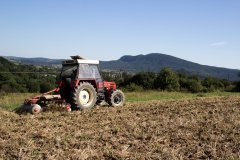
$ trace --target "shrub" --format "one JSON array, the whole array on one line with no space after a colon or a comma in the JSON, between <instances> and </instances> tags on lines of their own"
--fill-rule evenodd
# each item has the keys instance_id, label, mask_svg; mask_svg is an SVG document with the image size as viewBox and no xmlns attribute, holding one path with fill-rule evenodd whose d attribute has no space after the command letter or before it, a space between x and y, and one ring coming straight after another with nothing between
<instances>
[{"instance_id":1,"label":"shrub","mask_svg":"<svg viewBox=\"0 0 240 160\"><path fill-rule=\"evenodd\" d=\"M206 77L202 82L203 87L205 87L205 91L210 92L218 90L221 90L225 88L225 87L222 81L221 80L214 77Z\"/></svg>"},{"instance_id":2,"label":"shrub","mask_svg":"<svg viewBox=\"0 0 240 160\"><path fill-rule=\"evenodd\" d=\"M133 83L139 86L140 86L145 89L153 89L154 87L154 82L156 75L155 77L155 73L151 72L141 72L137 74L132 77L130 81L132 82L130 83Z\"/></svg>"},{"instance_id":3,"label":"shrub","mask_svg":"<svg viewBox=\"0 0 240 160\"><path fill-rule=\"evenodd\" d=\"M236 81L235 89L234 90L238 92L240 92L240 81L238 81L237 83Z\"/></svg>"},{"instance_id":4,"label":"shrub","mask_svg":"<svg viewBox=\"0 0 240 160\"><path fill-rule=\"evenodd\" d=\"M189 91L193 93L201 92L203 88L201 83L202 82L195 79L190 79L188 80L187 81L186 86L188 90Z\"/></svg>"},{"instance_id":5,"label":"shrub","mask_svg":"<svg viewBox=\"0 0 240 160\"><path fill-rule=\"evenodd\" d=\"M178 91L180 87L179 81L179 77L178 76L172 69L168 68L163 68L159 73L157 76L154 85L155 83L155 88L158 89L166 90L171 91Z\"/></svg>"},{"instance_id":6,"label":"shrub","mask_svg":"<svg viewBox=\"0 0 240 160\"><path fill-rule=\"evenodd\" d=\"M142 91L143 89L141 86L137 85L134 83L130 83L129 85L126 85L125 89L128 91L132 91L130 92L135 91Z\"/></svg>"}]
</instances>

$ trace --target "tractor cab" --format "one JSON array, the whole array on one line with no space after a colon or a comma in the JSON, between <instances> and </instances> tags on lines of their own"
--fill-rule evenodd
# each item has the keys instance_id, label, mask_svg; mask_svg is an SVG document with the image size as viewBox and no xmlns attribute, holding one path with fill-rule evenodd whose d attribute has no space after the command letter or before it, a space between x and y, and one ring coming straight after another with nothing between
<instances>
[{"instance_id":1,"label":"tractor cab","mask_svg":"<svg viewBox=\"0 0 240 160\"><path fill-rule=\"evenodd\" d=\"M85 60L79 57L79 59L74 59L78 56L71 56L75 58L71 60L69 60L63 61L62 66L62 71L61 76L64 77L71 77L74 72L76 74L77 72L82 75L78 75L80 76L75 78L78 78L83 77L87 78L92 77L94 78L92 74L92 73L100 76L98 68L99 62L98 60Z\"/></svg>"},{"instance_id":2,"label":"tractor cab","mask_svg":"<svg viewBox=\"0 0 240 160\"><path fill-rule=\"evenodd\" d=\"M97 60L90 60L78 59L74 59L72 60L68 60L63 62L62 67L61 75L59 75L63 78L70 78L73 80L93 80L97 82L101 82L103 81L100 73L98 65L99 65L99 61Z\"/></svg>"}]
</instances>

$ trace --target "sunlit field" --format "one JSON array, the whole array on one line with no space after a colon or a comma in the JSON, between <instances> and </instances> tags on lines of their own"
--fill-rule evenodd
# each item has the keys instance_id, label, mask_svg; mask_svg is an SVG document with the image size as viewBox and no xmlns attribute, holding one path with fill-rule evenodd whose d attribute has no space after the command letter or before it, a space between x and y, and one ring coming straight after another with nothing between
<instances>
[{"instance_id":1,"label":"sunlit field","mask_svg":"<svg viewBox=\"0 0 240 160\"><path fill-rule=\"evenodd\" d=\"M127 102L136 102L156 100L169 100L186 99L190 99L198 97L207 97L224 96L240 96L240 93L232 92L219 92L201 93L193 93L175 92L169 92L151 91L144 91L140 92L126 92L125 94L127 98Z\"/></svg>"},{"instance_id":2,"label":"sunlit field","mask_svg":"<svg viewBox=\"0 0 240 160\"><path fill-rule=\"evenodd\" d=\"M206 97L225 96L240 96L240 93L232 92L222 92L202 93L198 93L194 94L192 93L172 92L149 91L143 91L141 92L125 92L126 100L127 103L136 102L143 102L155 100L159 100L164 101L169 100L188 99L190 99L200 97ZM26 98L29 98L36 95L40 95L40 93L4 93L0 94L0 107L3 108L11 110L17 107L23 103Z\"/></svg>"},{"instance_id":3,"label":"sunlit field","mask_svg":"<svg viewBox=\"0 0 240 160\"><path fill-rule=\"evenodd\" d=\"M93 109L68 112L53 107L51 109L36 115L26 114L17 114L11 110L27 97L33 94L13 94L1 95L1 106L8 109L0 109L0 159L240 159L240 98L239 94L225 93L195 94L168 92L161 92L149 91L140 93L125 93L128 99L126 105L118 108L102 106L98 106Z\"/></svg>"}]
</instances>

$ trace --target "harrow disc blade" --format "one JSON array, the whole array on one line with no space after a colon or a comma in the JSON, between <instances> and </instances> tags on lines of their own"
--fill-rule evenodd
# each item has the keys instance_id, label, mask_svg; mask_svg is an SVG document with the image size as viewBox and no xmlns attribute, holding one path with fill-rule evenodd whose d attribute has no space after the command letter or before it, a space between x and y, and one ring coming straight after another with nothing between
<instances>
[{"instance_id":1,"label":"harrow disc blade","mask_svg":"<svg viewBox=\"0 0 240 160\"><path fill-rule=\"evenodd\" d=\"M33 114L37 114L41 112L42 110L41 106L37 104L33 104L35 105L32 105L31 112Z\"/></svg>"},{"instance_id":2,"label":"harrow disc blade","mask_svg":"<svg viewBox=\"0 0 240 160\"><path fill-rule=\"evenodd\" d=\"M15 112L19 114L25 113L29 113L36 114L40 113L42 110L41 106L37 104L29 105L31 104L23 104L14 110L16 111Z\"/></svg>"}]
</instances>

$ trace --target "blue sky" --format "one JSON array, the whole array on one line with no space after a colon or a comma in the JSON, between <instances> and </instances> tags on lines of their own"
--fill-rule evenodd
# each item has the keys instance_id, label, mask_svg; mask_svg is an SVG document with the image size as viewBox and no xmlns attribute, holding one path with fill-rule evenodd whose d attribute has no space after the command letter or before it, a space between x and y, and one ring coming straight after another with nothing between
<instances>
[{"instance_id":1,"label":"blue sky","mask_svg":"<svg viewBox=\"0 0 240 160\"><path fill-rule=\"evenodd\" d=\"M78 54L88 59L114 60L119 58L124 55L133 55L153 53L164 53L201 64L240 69L240 4L240 0L0 0L0 55L31 57L69 58L69 56Z\"/></svg>"}]
</instances>

